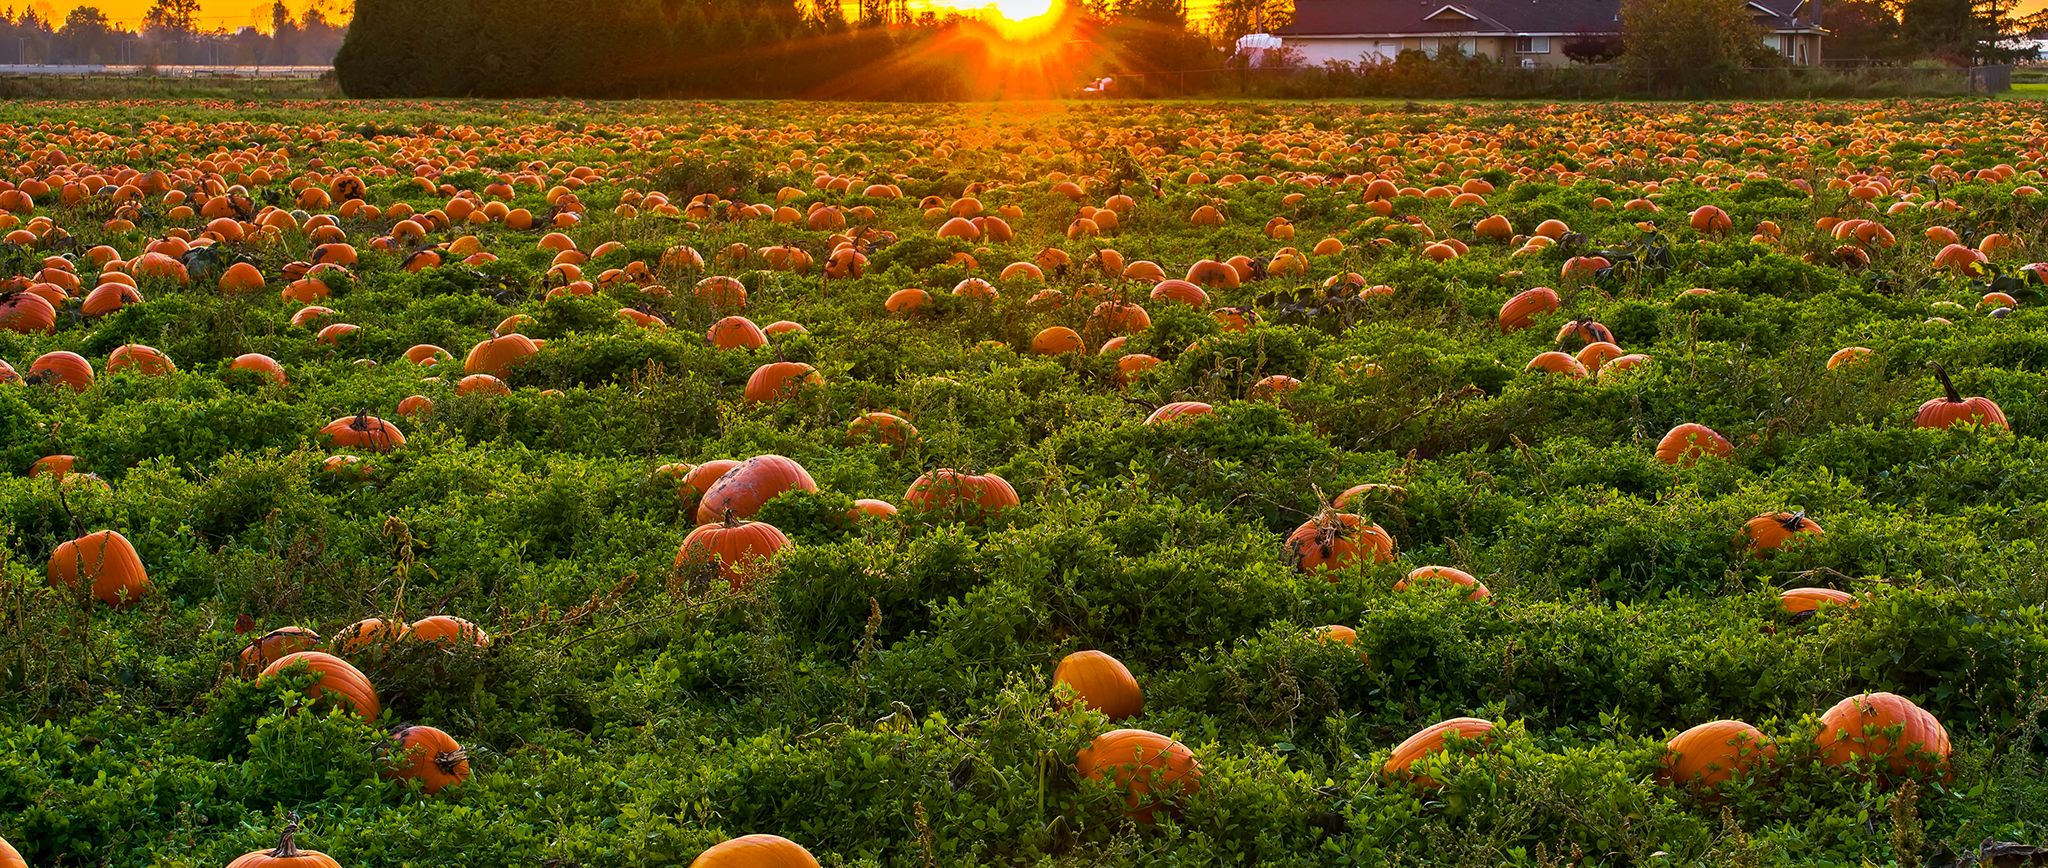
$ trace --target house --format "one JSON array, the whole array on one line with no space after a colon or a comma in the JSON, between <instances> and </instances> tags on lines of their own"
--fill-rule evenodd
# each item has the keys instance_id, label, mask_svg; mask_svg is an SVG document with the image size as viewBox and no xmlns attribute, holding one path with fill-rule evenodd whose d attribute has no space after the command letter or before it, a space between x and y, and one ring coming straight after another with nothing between
<instances>
[{"instance_id":1,"label":"house","mask_svg":"<svg viewBox=\"0 0 2048 868\"><path fill-rule=\"evenodd\" d=\"M1572 62L1564 55L1564 44L1575 39L1618 39L1621 33L1620 0L1296 0L1294 22L1273 32L1311 65L1331 60L1350 62L1387 62L1406 50L1416 50L1433 57L1450 48L1468 56L1483 55L1504 65L1529 67L1562 66ZM1748 7L1766 31L1765 44L1792 65L1819 66L1823 30L1819 23L1819 0L1749 0Z\"/></svg>"}]
</instances>

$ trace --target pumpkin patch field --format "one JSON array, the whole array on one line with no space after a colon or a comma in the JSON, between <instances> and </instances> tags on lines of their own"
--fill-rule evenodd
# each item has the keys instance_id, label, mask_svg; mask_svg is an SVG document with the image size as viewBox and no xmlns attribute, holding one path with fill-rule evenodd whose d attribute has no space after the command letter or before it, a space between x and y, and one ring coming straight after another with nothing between
<instances>
[{"instance_id":1,"label":"pumpkin patch field","mask_svg":"<svg viewBox=\"0 0 2048 868\"><path fill-rule=\"evenodd\" d=\"M1342 865L1530 866L2023 865L2048 863L2048 727L2048 230L2042 107L2011 102L1579 105L1036 103L973 106L782 103L14 103L0 108L0 830L0 866Z\"/></svg>"}]
</instances>

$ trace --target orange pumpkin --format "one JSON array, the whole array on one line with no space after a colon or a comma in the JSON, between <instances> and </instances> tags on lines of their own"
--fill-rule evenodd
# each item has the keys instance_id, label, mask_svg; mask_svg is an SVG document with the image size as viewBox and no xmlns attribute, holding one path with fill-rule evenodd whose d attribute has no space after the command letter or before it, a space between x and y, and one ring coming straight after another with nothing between
<instances>
[{"instance_id":1,"label":"orange pumpkin","mask_svg":"<svg viewBox=\"0 0 2048 868\"><path fill-rule=\"evenodd\" d=\"M1486 740L1495 731L1495 725L1490 721L1474 718L1462 717L1439 722L1416 733L1397 746L1383 768L1383 774L1390 778L1404 779L1424 788L1436 788L1441 785L1429 776L1413 773L1412 768L1416 762L1444 750L1447 737L1453 733L1466 740Z\"/></svg>"},{"instance_id":2,"label":"orange pumpkin","mask_svg":"<svg viewBox=\"0 0 2048 868\"><path fill-rule=\"evenodd\" d=\"M381 453L385 453L405 445L406 438L394 423L365 412L356 415L338 418L323 427L320 432L321 439L331 442L335 448L352 448Z\"/></svg>"},{"instance_id":3,"label":"orange pumpkin","mask_svg":"<svg viewBox=\"0 0 2048 868\"><path fill-rule=\"evenodd\" d=\"M385 773L386 780L420 780L424 794L435 794L450 786L460 785L470 778L470 769L467 752L447 733L433 726L402 726L393 732L399 766Z\"/></svg>"},{"instance_id":4,"label":"orange pumpkin","mask_svg":"<svg viewBox=\"0 0 2048 868\"><path fill-rule=\"evenodd\" d=\"M539 348L532 339L520 334L508 334L481 342L473 347L465 360L464 371L469 374L486 373L503 379L509 375L510 368L538 352Z\"/></svg>"},{"instance_id":5,"label":"orange pumpkin","mask_svg":"<svg viewBox=\"0 0 2048 868\"><path fill-rule=\"evenodd\" d=\"M1945 767L1951 752L1950 737L1945 728L1933 715L1904 697L1885 692L1849 696L1829 709L1822 717L1823 730L1815 737L1824 762L1832 765L1843 765L1858 757L1886 761L1894 773L1904 773L1910 770L1929 772ZM1893 727L1900 728L1896 737L1890 733Z\"/></svg>"},{"instance_id":6,"label":"orange pumpkin","mask_svg":"<svg viewBox=\"0 0 2048 868\"><path fill-rule=\"evenodd\" d=\"M1134 677L1119 660L1101 651L1088 650L1071 653L1061 660L1054 673L1055 685L1065 684L1073 690L1076 699L1083 705L1101 712L1114 721L1136 717L1143 710L1143 694Z\"/></svg>"},{"instance_id":7,"label":"orange pumpkin","mask_svg":"<svg viewBox=\"0 0 2048 868\"><path fill-rule=\"evenodd\" d=\"M851 442L872 442L884 444L896 450L901 450L919 441L919 432L909 421L897 415L885 412L868 412L848 423L848 437Z\"/></svg>"},{"instance_id":8,"label":"orange pumpkin","mask_svg":"<svg viewBox=\"0 0 2048 868\"><path fill-rule=\"evenodd\" d=\"M819 488L811 475L798 462L783 456L770 454L750 458L722 475L703 495L695 514L698 522L706 525L729 518L750 519L770 500L792 490L816 492Z\"/></svg>"},{"instance_id":9,"label":"orange pumpkin","mask_svg":"<svg viewBox=\"0 0 2048 868\"><path fill-rule=\"evenodd\" d=\"M1518 294L1509 300L1503 307L1498 318L1499 328L1502 333L1510 333L1533 326L1536 315L1556 311L1562 304L1556 292L1548 287L1537 287Z\"/></svg>"},{"instance_id":10,"label":"orange pumpkin","mask_svg":"<svg viewBox=\"0 0 2048 868\"><path fill-rule=\"evenodd\" d=\"M1301 572L1340 570L1356 565L1387 562L1394 559L1394 541L1382 528L1357 515L1326 510L1300 526L1287 537L1283 549L1284 559Z\"/></svg>"},{"instance_id":11,"label":"orange pumpkin","mask_svg":"<svg viewBox=\"0 0 2048 868\"><path fill-rule=\"evenodd\" d=\"M1424 566L1410 572L1394 586L1394 591L1404 591L1413 584L1425 581L1445 581L1473 589L1466 599L1475 601L1490 598L1490 590L1469 573L1453 567L1437 566Z\"/></svg>"},{"instance_id":12,"label":"orange pumpkin","mask_svg":"<svg viewBox=\"0 0 2048 868\"><path fill-rule=\"evenodd\" d=\"M42 296L25 290L0 295L0 330L29 334L50 334L55 330L56 311L54 306Z\"/></svg>"},{"instance_id":13,"label":"orange pumpkin","mask_svg":"<svg viewBox=\"0 0 2048 868\"><path fill-rule=\"evenodd\" d=\"M925 473L915 480L903 497L904 506L916 511L927 511L945 509L991 513L1019 505L1020 500L1015 490L1006 480L995 474L972 475L948 468L940 468Z\"/></svg>"},{"instance_id":14,"label":"orange pumpkin","mask_svg":"<svg viewBox=\"0 0 2048 868\"><path fill-rule=\"evenodd\" d=\"M47 566L47 577L50 585L72 588L85 584L95 598L111 606L124 606L137 600L149 590L149 579L134 546L118 531L106 530L87 534L57 546Z\"/></svg>"},{"instance_id":15,"label":"orange pumpkin","mask_svg":"<svg viewBox=\"0 0 2048 868\"><path fill-rule=\"evenodd\" d=\"M340 868L340 864L320 851L297 849L295 837L299 829L298 817L295 812L282 833L277 847L269 850L254 851L237 858L228 864L227 868Z\"/></svg>"},{"instance_id":16,"label":"orange pumpkin","mask_svg":"<svg viewBox=\"0 0 2048 868\"><path fill-rule=\"evenodd\" d=\"M17 850L4 840L0 838L0 868L27 868L26 863Z\"/></svg>"},{"instance_id":17,"label":"orange pumpkin","mask_svg":"<svg viewBox=\"0 0 2048 868\"><path fill-rule=\"evenodd\" d=\"M258 674L276 660L293 653L316 649L320 636L310 629L288 625L269 632L252 642L242 650L239 656L242 673L250 675Z\"/></svg>"},{"instance_id":18,"label":"orange pumpkin","mask_svg":"<svg viewBox=\"0 0 2048 868\"><path fill-rule=\"evenodd\" d=\"M285 374L281 366L275 359L260 353L248 353L237 357L230 365L230 370L244 370L251 371L279 385L286 384Z\"/></svg>"},{"instance_id":19,"label":"orange pumpkin","mask_svg":"<svg viewBox=\"0 0 2048 868\"><path fill-rule=\"evenodd\" d=\"M1669 782L1710 789L1738 774L1746 774L1775 754L1775 746L1767 744L1762 733L1750 724L1734 720L1717 720L1692 727L1668 740L1664 761L1664 777Z\"/></svg>"},{"instance_id":20,"label":"orange pumpkin","mask_svg":"<svg viewBox=\"0 0 2048 868\"><path fill-rule=\"evenodd\" d=\"M731 459L718 459L700 464L685 473L684 480L699 496L708 491L723 475L740 465L742 461Z\"/></svg>"},{"instance_id":21,"label":"orange pumpkin","mask_svg":"<svg viewBox=\"0 0 2048 868\"><path fill-rule=\"evenodd\" d=\"M1695 423L1685 423L1675 427L1660 440L1655 452L1657 459L1668 465L1690 466L1705 457L1726 458L1733 454L1733 446L1726 438L1708 427Z\"/></svg>"},{"instance_id":22,"label":"orange pumpkin","mask_svg":"<svg viewBox=\"0 0 2048 868\"><path fill-rule=\"evenodd\" d=\"M38 459L32 466L30 473L31 478L47 476L57 479L61 479L76 470L77 460L73 455L51 455Z\"/></svg>"},{"instance_id":23,"label":"orange pumpkin","mask_svg":"<svg viewBox=\"0 0 2048 868\"><path fill-rule=\"evenodd\" d=\"M1827 363L1827 367L1831 370L1837 369L1847 365L1853 366L1875 357L1875 352L1868 348L1856 346L1841 349L1832 354Z\"/></svg>"},{"instance_id":24,"label":"orange pumpkin","mask_svg":"<svg viewBox=\"0 0 2048 868\"><path fill-rule=\"evenodd\" d=\"M1562 352L1550 351L1539 354L1524 367L1527 370L1566 374L1575 378L1586 378L1589 374L1587 370L1575 357Z\"/></svg>"},{"instance_id":25,"label":"orange pumpkin","mask_svg":"<svg viewBox=\"0 0 2048 868\"><path fill-rule=\"evenodd\" d=\"M1201 765L1184 745L1164 735L1140 729L1119 729L1098 736L1077 755L1076 769L1082 777L1092 780L1111 779L1125 795L1126 815L1141 823L1151 824L1158 806L1180 796L1191 795L1200 788Z\"/></svg>"},{"instance_id":26,"label":"orange pumpkin","mask_svg":"<svg viewBox=\"0 0 2048 868\"><path fill-rule=\"evenodd\" d=\"M63 385L75 392L87 392L95 383L95 377L90 363L78 354L67 351L55 351L42 355L33 361L24 380L31 384L54 383Z\"/></svg>"},{"instance_id":27,"label":"orange pumpkin","mask_svg":"<svg viewBox=\"0 0 2048 868\"><path fill-rule=\"evenodd\" d=\"M1960 423L2010 428L2002 409L1988 398L1975 396L1966 399L1961 396L1941 365L1930 363L1945 392L1945 396L1927 401L1919 408L1914 421L1915 427L1944 429Z\"/></svg>"},{"instance_id":28,"label":"orange pumpkin","mask_svg":"<svg viewBox=\"0 0 2048 868\"><path fill-rule=\"evenodd\" d=\"M490 646L490 638L485 631L465 619L446 615L436 615L414 621L409 628L411 639L450 647L465 646L482 648Z\"/></svg>"},{"instance_id":29,"label":"orange pumpkin","mask_svg":"<svg viewBox=\"0 0 2048 868\"><path fill-rule=\"evenodd\" d=\"M1187 419L1212 413L1214 408L1211 404L1195 401L1170 402L1157 408L1145 420L1145 424L1156 424L1176 420Z\"/></svg>"},{"instance_id":30,"label":"orange pumpkin","mask_svg":"<svg viewBox=\"0 0 2048 868\"><path fill-rule=\"evenodd\" d=\"M1780 597L1781 607L1788 613L1797 614L1815 611L1825 605L1854 607L1858 604L1855 597L1845 592L1826 588L1794 588L1781 592Z\"/></svg>"},{"instance_id":31,"label":"orange pumpkin","mask_svg":"<svg viewBox=\"0 0 2048 868\"><path fill-rule=\"evenodd\" d=\"M410 637L410 626L403 621L382 619L373 617L361 620L343 629L335 636L334 645L337 654L350 655L374 646L394 644Z\"/></svg>"},{"instance_id":32,"label":"orange pumpkin","mask_svg":"<svg viewBox=\"0 0 2048 868\"><path fill-rule=\"evenodd\" d=\"M301 663L320 677L306 690L309 698L331 695L348 706L365 721L374 721L381 712L381 704L374 689L364 674L346 661L328 653L317 651L301 651L286 655L274 661L263 670L261 677L265 679Z\"/></svg>"},{"instance_id":33,"label":"orange pumpkin","mask_svg":"<svg viewBox=\"0 0 2048 868\"><path fill-rule=\"evenodd\" d=\"M792 841L778 836L766 834L753 834L725 841L706 850L691 863L691 868L818 868L819 864L809 851Z\"/></svg>"},{"instance_id":34,"label":"orange pumpkin","mask_svg":"<svg viewBox=\"0 0 2048 868\"><path fill-rule=\"evenodd\" d=\"M768 338L753 321L743 316L727 316L713 324L707 332L707 339L714 346L720 349L755 349L769 345Z\"/></svg>"},{"instance_id":35,"label":"orange pumpkin","mask_svg":"<svg viewBox=\"0 0 2048 868\"><path fill-rule=\"evenodd\" d=\"M750 403L765 403L778 401L791 395L807 384L823 384L823 379L811 365L799 362L779 361L758 367L749 378L743 392L744 399Z\"/></svg>"},{"instance_id":36,"label":"orange pumpkin","mask_svg":"<svg viewBox=\"0 0 2048 868\"><path fill-rule=\"evenodd\" d=\"M732 589L739 590L766 572L769 563L776 554L789 545L789 540L780 530L764 522L747 522L728 516L722 522L701 524L686 537L675 559L674 568L679 577L687 579L716 573L724 578Z\"/></svg>"},{"instance_id":37,"label":"orange pumpkin","mask_svg":"<svg viewBox=\"0 0 2048 868\"><path fill-rule=\"evenodd\" d=\"M1788 545L1797 534L1805 533L1820 537L1825 534L1819 525L1799 511L1792 513L1770 513L1758 516L1745 523L1741 539L1746 539L1753 557L1760 559L1768 557L1775 551Z\"/></svg>"}]
</instances>

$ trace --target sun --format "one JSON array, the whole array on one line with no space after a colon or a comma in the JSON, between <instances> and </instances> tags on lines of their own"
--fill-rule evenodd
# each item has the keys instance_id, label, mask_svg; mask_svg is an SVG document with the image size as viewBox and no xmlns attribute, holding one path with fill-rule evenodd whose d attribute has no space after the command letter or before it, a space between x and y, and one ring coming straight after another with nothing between
<instances>
[{"instance_id":1,"label":"sun","mask_svg":"<svg viewBox=\"0 0 2048 868\"><path fill-rule=\"evenodd\" d=\"M1013 40L1027 40L1043 35L1052 28L1059 18L1059 0L996 0L988 6L999 18L990 22L1005 38Z\"/></svg>"},{"instance_id":2,"label":"sun","mask_svg":"<svg viewBox=\"0 0 2048 868\"><path fill-rule=\"evenodd\" d=\"M1008 22L1022 22L1049 14L1052 8L1052 0L999 0L995 5L999 14Z\"/></svg>"}]
</instances>

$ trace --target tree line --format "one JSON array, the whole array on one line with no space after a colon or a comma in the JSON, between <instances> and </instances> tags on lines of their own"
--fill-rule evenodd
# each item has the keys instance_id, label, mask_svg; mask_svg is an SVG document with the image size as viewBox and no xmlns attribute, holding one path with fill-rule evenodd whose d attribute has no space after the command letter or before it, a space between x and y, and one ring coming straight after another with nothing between
<instances>
[{"instance_id":1,"label":"tree line","mask_svg":"<svg viewBox=\"0 0 2048 868\"><path fill-rule=\"evenodd\" d=\"M347 22L330 19L317 2L296 17L282 0L272 0L268 32L250 25L232 30L201 30L198 0L157 0L139 26L122 26L94 5L74 8L61 20L49 20L32 7L18 13L11 6L0 12L0 63L52 65L303 65L316 66L329 64L345 38Z\"/></svg>"}]
</instances>

